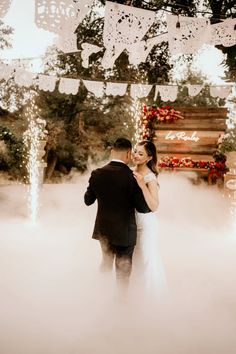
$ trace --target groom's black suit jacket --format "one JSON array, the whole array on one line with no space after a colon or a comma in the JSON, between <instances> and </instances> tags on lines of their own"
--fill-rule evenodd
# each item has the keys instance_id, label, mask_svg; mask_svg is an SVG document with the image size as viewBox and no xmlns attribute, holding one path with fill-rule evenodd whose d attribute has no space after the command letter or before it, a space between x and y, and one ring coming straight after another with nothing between
<instances>
[{"instance_id":1,"label":"groom's black suit jacket","mask_svg":"<svg viewBox=\"0 0 236 354\"><path fill-rule=\"evenodd\" d=\"M89 180L89 185L84 196L85 205L91 205L97 200L98 206L96 219L93 234L93 238L98 239L102 237L107 238L110 243L114 245L125 246L131 246L136 244L137 230L135 216L135 209L140 212L144 213L151 212L144 199L142 192L137 183L130 168L125 164L121 162L111 161L110 163L93 171Z\"/></svg>"}]
</instances>

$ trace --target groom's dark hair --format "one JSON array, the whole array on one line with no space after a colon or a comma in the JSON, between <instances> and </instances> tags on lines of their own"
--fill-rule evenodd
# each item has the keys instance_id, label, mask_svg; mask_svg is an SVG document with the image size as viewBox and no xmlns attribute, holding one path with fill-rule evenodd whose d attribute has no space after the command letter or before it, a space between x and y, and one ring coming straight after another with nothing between
<instances>
[{"instance_id":1,"label":"groom's dark hair","mask_svg":"<svg viewBox=\"0 0 236 354\"><path fill-rule=\"evenodd\" d=\"M132 146L131 141L125 138L119 138L114 142L113 147L113 149L117 151L124 151L131 150L132 148Z\"/></svg>"}]
</instances>

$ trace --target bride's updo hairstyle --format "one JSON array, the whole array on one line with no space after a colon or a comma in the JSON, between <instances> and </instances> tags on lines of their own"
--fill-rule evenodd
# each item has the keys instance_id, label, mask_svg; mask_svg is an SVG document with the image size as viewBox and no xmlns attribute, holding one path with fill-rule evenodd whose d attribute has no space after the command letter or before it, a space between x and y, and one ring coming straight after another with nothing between
<instances>
[{"instance_id":1,"label":"bride's updo hairstyle","mask_svg":"<svg viewBox=\"0 0 236 354\"><path fill-rule=\"evenodd\" d=\"M148 156L152 157L153 158L149 161L148 161L147 165L150 169L156 176L158 175L157 164L157 154L156 147L154 143L148 140L144 140L138 143L139 146L143 146Z\"/></svg>"}]
</instances>

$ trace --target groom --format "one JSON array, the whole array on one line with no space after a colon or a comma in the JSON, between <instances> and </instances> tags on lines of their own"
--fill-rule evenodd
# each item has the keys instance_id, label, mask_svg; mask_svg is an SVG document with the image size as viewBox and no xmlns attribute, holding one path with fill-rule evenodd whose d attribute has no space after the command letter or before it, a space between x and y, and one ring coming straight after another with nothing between
<instances>
[{"instance_id":1,"label":"groom","mask_svg":"<svg viewBox=\"0 0 236 354\"><path fill-rule=\"evenodd\" d=\"M126 165L130 162L132 145L130 141L124 138L118 138L115 142L111 153L112 157L111 162L104 166L93 171L90 178L88 187L84 197L85 205L91 205L97 200L98 207L96 219L92 238L100 240L103 258L102 270L112 270L113 263L115 259L116 275L118 283L127 287L132 265L132 259L134 248L136 243L137 231L135 216L135 209L142 213L151 212L144 199L142 192L137 183L130 168Z\"/></svg>"}]
</instances>

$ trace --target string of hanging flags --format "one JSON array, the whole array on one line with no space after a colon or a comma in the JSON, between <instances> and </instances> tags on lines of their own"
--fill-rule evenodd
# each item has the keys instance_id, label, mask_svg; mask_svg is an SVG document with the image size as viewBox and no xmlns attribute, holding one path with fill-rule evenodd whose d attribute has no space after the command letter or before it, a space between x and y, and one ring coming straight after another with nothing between
<instances>
[{"instance_id":1,"label":"string of hanging flags","mask_svg":"<svg viewBox=\"0 0 236 354\"><path fill-rule=\"evenodd\" d=\"M52 92L57 88L60 93L65 94L70 94L74 95L78 94L81 83L82 82L88 92L99 98L106 96L123 96L129 92L130 96L134 99L140 99L148 96L153 88L154 92L154 102L157 98L158 94L160 95L162 101L170 101L174 102L176 100L178 92L178 85L139 84L130 82L111 82L91 80L86 80L81 78L73 79L75 78L58 77L54 75L49 75L38 73L33 73L22 68L0 62L0 80L8 81L9 79L13 79L18 86L23 87L30 87L35 84L40 90ZM226 84L228 85L214 85L210 86L210 93L212 97L227 98L231 93L234 85ZM204 87L205 84L197 85L186 84L189 96L193 97L199 94Z\"/></svg>"},{"instance_id":2,"label":"string of hanging flags","mask_svg":"<svg viewBox=\"0 0 236 354\"><path fill-rule=\"evenodd\" d=\"M120 54L125 50L127 51L130 64L136 65L146 61L148 55L153 47L164 41L168 41L170 54L192 54L201 48L203 44L220 45L228 47L236 44L236 19L230 18L215 24L210 24L209 19L205 18L188 17L166 14L166 29L165 33L157 33L154 37L143 40L144 37L158 18L155 12L148 10L106 1L104 17L103 42L100 46L92 44L86 42L82 44L82 48L81 55L84 67L88 69L90 56L94 53L105 50L102 60L102 66L106 69L112 68ZM91 8L92 4L92 0L36 0L36 7L35 22L41 28L57 33L59 36L57 43L58 47L65 53L75 52L78 51L76 43L77 39L74 32Z\"/></svg>"},{"instance_id":3,"label":"string of hanging flags","mask_svg":"<svg viewBox=\"0 0 236 354\"><path fill-rule=\"evenodd\" d=\"M166 28L165 32L156 33L154 37L144 40L150 29L156 21L160 21L156 12L148 10L120 4L106 0L105 7L104 18L103 41L100 46L85 42L82 45L81 57L84 68L88 68L91 55L100 51L104 51L102 59L102 64L105 69L113 68L115 61L124 50L127 51L130 64L136 65L146 61L148 55L155 46L164 41L169 42L169 50L171 55L182 53L183 54L192 54L199 50L203 44L220 45L227 47L236 45L236 18L230 18L211 25L209 19L204 18L177 16L166 13ZM65 53L77 52L77 37L75 31L79 25L90 11L93 5L93 0L35 0L35 22L38 27L54 33L58 35L56 46ZM0 18L5 16L10 7L12 0L0 0Z\"/></svg>"}]
</instances>

